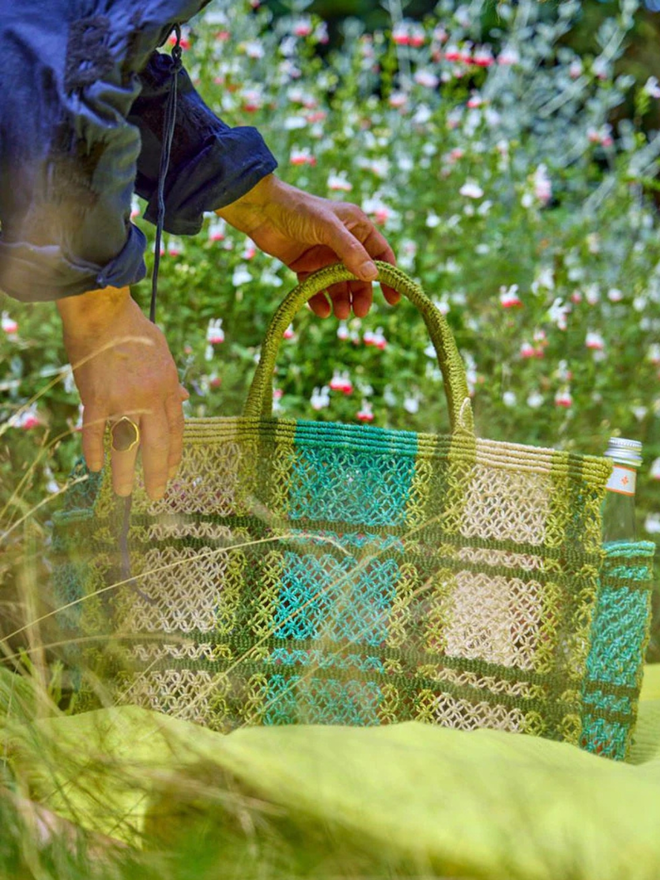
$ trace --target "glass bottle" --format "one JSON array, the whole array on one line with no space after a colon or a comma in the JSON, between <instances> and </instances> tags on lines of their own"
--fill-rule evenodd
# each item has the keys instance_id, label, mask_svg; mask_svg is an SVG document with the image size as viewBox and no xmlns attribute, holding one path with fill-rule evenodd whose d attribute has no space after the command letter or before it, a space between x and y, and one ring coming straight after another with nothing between
<instances>
[{"instance_id":1,"label":"glass bottle","mask_svg":"<svg viewBox=\"0 0 660 880\"><path fill-rule=\"evenodd\" d=\"M603 545L624 542L636 542L635 497L637 470L642 462L642 442L616 437L611 437L605 456L614 461L614 469L607 484L602 516L603 522Z\"/></svg>"}]
</instances>

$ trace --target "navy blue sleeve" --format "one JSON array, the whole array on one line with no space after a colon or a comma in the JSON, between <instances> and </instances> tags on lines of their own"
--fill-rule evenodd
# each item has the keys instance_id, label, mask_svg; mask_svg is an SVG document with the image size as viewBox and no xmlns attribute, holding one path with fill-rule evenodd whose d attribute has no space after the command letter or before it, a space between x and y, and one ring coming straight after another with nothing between
<instances>
[{"instance_id":1,"label":"navy blue sleeve","mask_svg":"<svg viewBox=\"0 0 660 880\"><path fill-rule=\"evenodd\" d=\"M201 229L204 212L224 207L244 195L264 177L276 169L277 163L258 131L252 127L230 127L213 113L195 90L186 71L179 71L176 122L169 169L165 184L165 230L175 234L195 234ZM142 145L137 165L136 192L149 202L144 217L153 223L157 221L157 184L162 142L164 113L171 80L172 60L169 55L154 53L140 75L141 91L131 110L129 122L139 129Z\"/></svg>"}]
</instances>

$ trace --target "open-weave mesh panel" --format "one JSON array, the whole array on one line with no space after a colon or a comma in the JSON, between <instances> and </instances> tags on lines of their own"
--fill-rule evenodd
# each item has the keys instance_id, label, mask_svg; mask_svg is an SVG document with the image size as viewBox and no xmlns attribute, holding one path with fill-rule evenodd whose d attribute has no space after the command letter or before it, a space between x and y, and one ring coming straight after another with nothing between
<instances>
[{"instance_id":1,"label":"open-weave mesh panel","mask_svg":"<svg viewBox=\"0 0 660 880\"><path fill-rule=\"evenodd\" d=\"M415 719L466 729L492 727L573 742L600 753L623 758L634 721L649 614L650 564L648 545L636 545L621 565L602 561L600 507L611 466L606 460L508 444L327 424L246 418L190 421L187 425L182 468L164 499L152 504L139 484L134 494L128 537L130 578L124 577L118 536L123 526L123 503L113 496L109 478L69 494L68 508L58 515L54 544L60 553L56 574L62 597L75 603L62 619L70 634L95 632L102 639L68 657L82 671L77 704L83 708L109 698L130 701L224 730L243 724L296 722L374 724Z\"/></svg>"}]
</instances>

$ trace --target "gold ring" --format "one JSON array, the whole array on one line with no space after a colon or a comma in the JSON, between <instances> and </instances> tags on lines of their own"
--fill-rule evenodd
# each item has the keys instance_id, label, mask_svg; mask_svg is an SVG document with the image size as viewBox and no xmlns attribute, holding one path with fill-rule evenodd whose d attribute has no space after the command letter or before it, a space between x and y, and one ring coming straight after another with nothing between
<instances>
[{"instance_id":1,"label":"gold ring","mask_svg":"<svg viewBox=\"0 0 660 880\"><path fill-rule=\"evenodd\" d=\"M140 443L140 431L138 425L128 417L123 417L112 425L111 431L112 437L112 450L120 452L126 452L131 450Z\"/></svg>"}]
</instances>

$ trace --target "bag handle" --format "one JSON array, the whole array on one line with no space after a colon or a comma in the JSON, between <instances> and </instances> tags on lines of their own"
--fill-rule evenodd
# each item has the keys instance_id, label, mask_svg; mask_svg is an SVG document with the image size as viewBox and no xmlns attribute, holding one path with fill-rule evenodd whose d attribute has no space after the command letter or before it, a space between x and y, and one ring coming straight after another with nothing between
<instances>
[{"instance_id":1,"label":"bag handle","mask_svg":"<svg viewBox=\"0 0 660 880\"><path fill-rule=\"evenodd\" d=\"M420 286L399 269L387 263L377 261L378 273L377 280L391 287L411 301L421 313L436 351L439 366L443 375L452 432L462 431L474 436L474 427L465 369L452 333L444 317L425 294ZM276 360L284 333L298 311L316 294L339 282L358 280L341 262L313 273L286 296L276 311L267 330L262 347L260 360L250 388L244 410L244 416L248 418L272 418L272 380L276 365Z\"/></svg>"}]
</instances>

